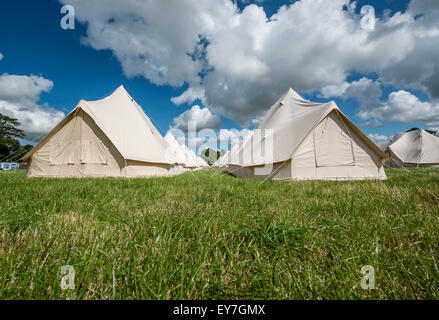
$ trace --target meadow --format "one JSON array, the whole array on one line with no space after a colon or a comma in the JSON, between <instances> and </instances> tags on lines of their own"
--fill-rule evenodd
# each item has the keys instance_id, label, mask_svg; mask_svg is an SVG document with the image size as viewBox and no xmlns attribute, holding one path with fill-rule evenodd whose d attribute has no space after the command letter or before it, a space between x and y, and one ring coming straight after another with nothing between
<instances>
[{"instance_id":1,"label":"meadow","mask_svg":"<svg viewBox=\"0 0 439 320\"><path fill-rule=\"evenodd\" d=\"M308 181L298 182L244 180L210 169L173 177L142 179L26 179L23 172L0 172L0 299L401 299L438 299L439 293L439 169L387 169L388 180L343 182ZM361 267L369 265L375 269L375 290L361 289ZM74 289L61 290L61 267L65 265L72 265L75 271Z\"/></svg>"}]
</instances>

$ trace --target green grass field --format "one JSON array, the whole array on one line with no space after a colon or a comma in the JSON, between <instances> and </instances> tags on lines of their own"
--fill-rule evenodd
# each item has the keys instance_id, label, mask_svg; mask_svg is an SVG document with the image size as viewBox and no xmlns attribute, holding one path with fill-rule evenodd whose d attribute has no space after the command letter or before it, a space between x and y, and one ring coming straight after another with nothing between
<instances>
[{"instance_id":1,"label":"green grass field","mask_svg":"<svg viewBox=\"0 0 439 320\"><path fill-rule=\"evenodd\" d=\"M140 179L26 179L23 173L0 172L0 299L355 299L435 299L439 297L439 169L387 170L389 180L383 181L335 182L310 181L304 182L261 181L239 179L209 170L168 178ZM362 290L360 284L363 275L360 270L365 264L375 267L376 290ZM72 265L75 270L75 289L60 290L62 265Z\"/></svg>"}]
</instances>

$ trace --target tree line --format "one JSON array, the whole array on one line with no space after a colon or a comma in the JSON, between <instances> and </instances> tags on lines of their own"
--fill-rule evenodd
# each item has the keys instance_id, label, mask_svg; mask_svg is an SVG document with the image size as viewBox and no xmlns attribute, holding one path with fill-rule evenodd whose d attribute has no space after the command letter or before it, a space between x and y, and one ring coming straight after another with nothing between
<instances>
[{"instance_id":1,"label":"tree line","mask_svg":"<svg viewBox=\"0 0 439 320\"><path fill-rule=\"evenodd\" d=\"M29 144L21 145L19 139L24 138L24 131L19 128L21 124L17 119L4 115L0 113L0 162L18 162L33 146Z\"/></svg>"}]
</instances>

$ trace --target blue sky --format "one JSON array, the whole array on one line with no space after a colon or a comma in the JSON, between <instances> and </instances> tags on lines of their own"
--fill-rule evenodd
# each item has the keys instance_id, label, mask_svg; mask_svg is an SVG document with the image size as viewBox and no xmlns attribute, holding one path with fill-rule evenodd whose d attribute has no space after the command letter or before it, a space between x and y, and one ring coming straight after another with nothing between
<instances>
[{"instance_id":1,"label":"blue sky","mask_svg":"<svg viewBox=\"0 0 439 320\"><path fill-rule=\"evenodd\" d=\"M358 60L359 71L348 65L339 75L337 66L334 67L334 81L317 79L307 81L297 76L300 72L294 59L299 59L315 73L320 71L313 64L313 57L291 57L291 68L282 70L283 75L269 75L277 67L274 62L268 62L255 53L255 61L264 63L264 73L260 77L271 77L280 84L270 91L266 99L242 99L242 107L235 103L240 95L251 95L250 83L256 87L260 84L257 75L247 78L230 66L237 61L222 63L220 53L224 52L233 54L241 49L227 46L235 39L230 39L219 45L228 36L227 31L221 33L206 31L205 57L199 58L207 66L204 71L184 78L189 71L182 70L178 77L184 81L165 79L160 85L148 72L149 65L132 66L126 56L132 54L138 64L138 49L128 52L118 46L117 41L108 38L103 46L101 40L87 31L98 19L104 19L96 12L96 19L83 0L70 1L75 7L77 19L75 30L63 30L60 25L62 3L55 1L2 1L0 5L0 52L3 57L0 61L0 75L4 74L26 76L35 75L53 82L49 89L40 92L36 101L25 107L30 108L34 104L39 107L59 110L66 114L75 107L80 99L95 100L103 97L122 84L153 120L162 135L174 124L172 120L196 105L209 108L212 116L220 117L222 129L240 129L249 125L248 119L260 117L280 93L291 86L308 99L318 101L335 100L341 110L353 120L365 133L382 136L376 142L380 142L398 132L415 127L436 127L438 106L436 98L432 91L437 84L431 84L436 74L426 80L422 75L410 77L410 69L406 73L408 81L400 81L396 70L402 69L397 64L408 65L418 49L418 39L406 39L411 50L397 55L398 47L393 54L380 48L383 44L375 45L370 54L379 66L382 60L389 60L374 71L374 63L370 57L356 58L355 50L341 61ZM375 38L383 37L392 32L396 34L387 42L398 41L396 31L385 24L385 19L398 13L415 16L415 11L408 12L409 0L364 1L360 0L353 13L359 20L361 6L370 5L375 9L376 17L383 25L379 31L374 31ZM353 84L363 78L369 79L368 90L377 85L382 93L378 102L386 105L367 113L371 118L359 116L362 93L349 94ZM387 110L393 107L404 97L415 98L413 107L420 106L431 113L431 117L413 117L413 121L398 121L399 117ZM277 12L280 6L291 4L296 1L267 0L263 1L239 1L237 5L241 11L235 15L244 17L244 11L256 21L261 10L246 10L247 6L254 4L262 7L268 19ZM186 89L199 85L206 91L206 99L196 98L176 105L170 98L180 96ZM222 96L213 89L220 79L225 79L236 87L242 83L243 88L233 88L234 93L227 97ZM122 18L109 11L108 15L114 14L117 27L124 26L137 27L134 21L124 21L130 17L128 13ZM264 30L264 24L258 24L253 30L251 26L243 30L243 40L247 34ZM154 55L154 50L145 47L145 57L160 60L161 68L167 64ZM340 87L343 82L349 88L338 96L330 86ZM176 40L158 39L163 42L162 51L171 41L179 42L178 31L176 27ZM379 128L364 126L370 119L380 122ZM250 47L241 48L245 54L251 56L256 49ZM430 64L430 69L434 69L434 61L428 61L429 57L420 52L420 56ZM153 29L154 23L145 19L142 27ZM426 28L420 21L418 25L407 25L406 28ZM288 62L288 47L280 58ZM292 25L290 34L295 34L300 27ZM333 56L328 56L329 63L337 63ZM299 34L293 39L307 39ZM107 21L106 28L110 30L112 24ZM253 108L248 105L255 102L259 104ZM313 49L314 44L306 40ZM194 84L197 78L201 84ZM188 26L192 23L188 16ZM436 31L437 25L430 27ZM108 49L98 49L101 45ZM88 37L89 43L83 43ZM6 103L13 103L5 98ZM133 15L137 12L134 6ZM219 74L222 67L225 71ZM321 92L332 92L325 95ZM289 10L293 18L293 10ZM319 55L318 59L326 59ZM213 76L203 76L209 73ZM0 103L2 98L0 89Z\"/></svg>"},{"instance_id":2,"label":"blue sky","mask_svg":"<svg viewBox=\"0 0 439 320\"><path fill-rule=\"evenodd\" d=\"M170 102L170 97L183 90L166 86L157 86L150 83L147 79L140 77L128 78L124 76L119 63L110 50L99 51L81 44L80 38L85 32L85 27L77 22L75 30L63 30L60 26L60 20L63 15L59 13L62 5L55 1L6 1L1 4L0 32L1 46L1 51L5 58L0 63L0 73L26 75L32 74L41 75L54 82L53 89L48 93L44 93L41 97L41 101L67 113L74 108L80 99L89 100L95 100L101 98L123 84L161 129L161 133L166 133L171 119L177 116L182 112L182 108L178 108Z\"/></svg>"}]
</instances>

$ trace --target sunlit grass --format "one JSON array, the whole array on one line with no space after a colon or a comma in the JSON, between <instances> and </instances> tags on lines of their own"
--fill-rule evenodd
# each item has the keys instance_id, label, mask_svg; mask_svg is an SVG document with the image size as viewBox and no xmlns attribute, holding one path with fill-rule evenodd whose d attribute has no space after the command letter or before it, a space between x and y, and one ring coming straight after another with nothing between
<instances>
[{"instance_id":1,"label":"sunlit grass","mask_svg":"<svg viewBox=\"0 0 439 320\"><path fill-rule=\"evenodd\" d=\"M21 172L0 172L0 298L7 299L314 299L380 299L437 298L439 293L439 169L387 170L389 179L385 181L331 182L316 181L294 182L268 181L259 186L261 181L239 179L209 170L168 178L140 179L26 179ZM60 287L60 267L71 264L76 270L75 289L62 291ZM359 286L363 275L360 271L365 264L375 267L377 290L364 290Z\"/></svg>"}]
</instances>

